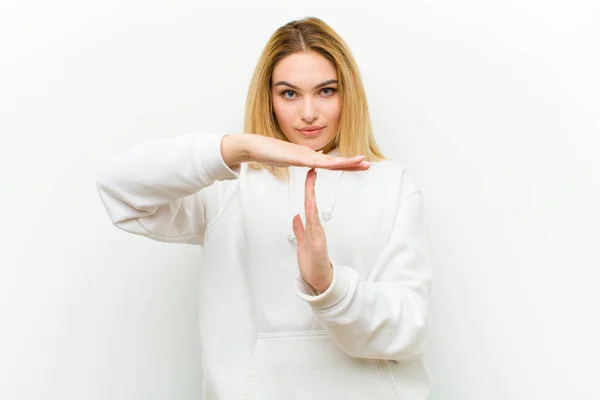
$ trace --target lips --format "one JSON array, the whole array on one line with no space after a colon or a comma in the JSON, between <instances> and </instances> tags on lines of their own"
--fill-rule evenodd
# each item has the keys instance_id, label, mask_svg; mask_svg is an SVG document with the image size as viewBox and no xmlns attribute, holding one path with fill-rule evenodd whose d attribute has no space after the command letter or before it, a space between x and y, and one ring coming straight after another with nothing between
<instances>
[{"instance_id":1,"label":"lips","mask_svg":"<svg viewBox=\"0 0 600 400\"><path fill-rule=\"evenodd\" d=\"M299 132L305 136L309 136L310 137L318 135L318 134L326 127L322 126L312 125L314 126L308 126L303 128L297 129Z\"/></svg>"},{"instance_id":2,"label":"lips","mask_svg":"<svg viewBox=\"0 0 600 400\"><path fill-rule=\"evenodd\" d=\"M313 126L309 126L301 128L298 128L298 130L316 130L321 129L325 126L319 126L315 125Z\"/></svg>"},{"instance_id":3,"label":"lips","mask_svg":"<svg viewBox=\"0 0 600 400\"><path fill-rule=\"evenodd\" d=\"M321 128L309 129L298 129L299 132L305 136L309 136L310 137L318 135L324 128L325 127L319 127Z\"/></svg>"}]
</instances>

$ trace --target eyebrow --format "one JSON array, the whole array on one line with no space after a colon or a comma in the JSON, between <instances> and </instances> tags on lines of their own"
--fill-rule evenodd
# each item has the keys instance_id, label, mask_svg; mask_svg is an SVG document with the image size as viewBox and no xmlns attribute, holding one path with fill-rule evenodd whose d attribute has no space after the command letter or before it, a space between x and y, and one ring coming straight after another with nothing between
<instances>
[{"instance_id":1,"label":"eyebrow","mask_svg":"<svg viewBox=\"0 0 600 400\"><path fill-rule=\"evenodd\" d=\"M339 82L335 79L330 79L315 86L313 89L316 89L329 84L337 83ZM293 85L288 82L284 81L280 81L273 85L273 87L277 86L282 85L288 86L298 90L300 89L297 86Z\"/></svg>"}]
</instances>

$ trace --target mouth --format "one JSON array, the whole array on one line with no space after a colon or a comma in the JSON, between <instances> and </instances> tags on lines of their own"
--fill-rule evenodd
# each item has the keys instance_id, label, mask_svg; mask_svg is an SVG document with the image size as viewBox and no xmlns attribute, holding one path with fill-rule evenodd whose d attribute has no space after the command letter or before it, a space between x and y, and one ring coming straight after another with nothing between
<instances>
[{"instance_id":1,"label":"mouth","mask_svg":"<svg viewBox=\"0 0 600 400\"><path fill-rule=\"evenodd\" d=\"M322 132L325 127L322 127L322 128L306 130L302 130L298 129L299 132L303 135L307 137L313 137L318 135Z\"/></svg>"}]
</instances>

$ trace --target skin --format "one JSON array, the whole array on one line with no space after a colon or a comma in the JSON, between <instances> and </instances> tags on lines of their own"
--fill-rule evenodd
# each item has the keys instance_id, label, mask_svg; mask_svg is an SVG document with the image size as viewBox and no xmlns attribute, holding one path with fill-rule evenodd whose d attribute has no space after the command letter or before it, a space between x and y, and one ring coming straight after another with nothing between
<instances>
[{"instance_id":1,"label":"skin","mask_svg":"<svg viewBox=\"0 0 600 400\"><path fill-rule=\"evenodd\" d=\"M333 65L326 58L313 51L293 54L280 61L275 67L272 78L272 96L274 113L285 136L290 142L308 147L316 151L322 149L335 138L338 129L341 107L341 103L337 89L337 74ZM305 205L306 225L305 227L299 215L294 216L292 223L294 233L298 242L297 259L302 278L319 293L325 292L332 282L333 268L328 255L326 237L319 218L315 194L316 170L312 167L307 174L305 184ZM317 137L306 137L297 129L311 125L325 126Z\"/></svg>"},{"instance_id":2,"label":"skin","mask_svg":"<svg viewBox=\"0 0 600 400\"><path fill-rule=\"evenodd\" d=\"M310 169L307 174L305 185L305 204L306 226L303 225L301 218L298 214L294 216L292 223L294 233L298 243L297 257L299 269L302 277L309 285L319 293L325 292L332 282L333 276L333 268L328 255L326 237L323 227L320 221L319 217L314 188L316 180L316 169Z\"/></svg>"}]
</instances>

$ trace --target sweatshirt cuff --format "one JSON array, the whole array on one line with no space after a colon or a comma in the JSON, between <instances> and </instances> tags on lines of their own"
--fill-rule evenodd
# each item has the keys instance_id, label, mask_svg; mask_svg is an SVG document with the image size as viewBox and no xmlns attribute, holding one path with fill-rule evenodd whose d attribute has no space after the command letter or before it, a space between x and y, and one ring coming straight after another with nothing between
<instances>
[{"instance_id":1,"label":"sweatshirt cuff","mask_svg":"<svg viewBox=\"0 0 600 400\"><path fill-rule=\"evenodd\" d=\"M199 171L213 181L227 180L231 180L239 178L241 164L236 165L235 168L231 168L223 161L221 150L221 143L223 139L229 133L220 133L218 134L202 134L193 136L193 143L195 160L195 164L199 167Z\"/></svg>"},{"instance_id":2,"label":"sweatshirt cuff","mask_svg":"<svg viewBox=\"0 0 600 400\"><path fill-rule=\"evenodd\" d=\"M333 278L331 283L327 290L320 294L316 292L300 277L297 278L295 287L297 296L308 303L313 309L325 311L333 308L337 308L345 303L353 294L358 284L359 279L359 275L354 269L343 265L333 267Z\"/></svg>"}]
</instances>

